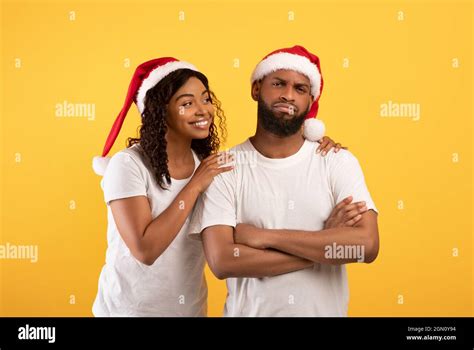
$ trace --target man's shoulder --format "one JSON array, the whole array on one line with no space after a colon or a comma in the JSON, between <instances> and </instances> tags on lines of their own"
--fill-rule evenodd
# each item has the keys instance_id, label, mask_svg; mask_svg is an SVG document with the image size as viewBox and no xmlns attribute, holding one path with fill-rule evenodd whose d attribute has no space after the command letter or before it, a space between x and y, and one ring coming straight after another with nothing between
<instances>
[{"instance_id":1,"label":"man's shoulder","mask_svg":"<svg viewBox=\"0 0 474 350\"><path fill-rule=\"evenodd\" d=\"M248 159L255 156L253 153L254 151L251 145L249 145L249 139L246 139L245 141L237 145L236 145L229 149L227 151L234 156L234 161L228 164L234 166L235 169L221 173L214 178L219 180L217 181L229 182L234 183L237 173L238 169L247 164L249 160Z\"/></svg>"},{"instance_id":2,"label":"man's shoulder","mask_svg":"<svg viewBox=\"0 0 474 350\"><path fill-rule=\"evenodd\" d=\"M349 150L341 149L336 153L333 147L324 157L320 152L318 153L316 152L320 144L314 141L305 140L305 147L306 157L312 158L316 161L314 164L321 163L325 166L331 166L347 162L353 162L358 160Z\"/></svg>"},{"instance_id":3,"label":"man's shoulder","mask_svg":"<svg viewBox=\"0 0 474 350\"><path fill-rule=\"evenodd\" d=\"M319 154L320 160L326 170L330 175L339 176L350 175L354 171L360 171L361 167L359 161L355 155L351 152L347 150L342 149L337 152L333 150L329 151L324 157Z\"/></svg>"},{"instance_id":4,"label":"man's shoulder","mask_svg":"<svg viewBox=\"0 0 474 350\"><path fill-rule=\"evenodd\" d=\"M341 149L337 152L335 152L333 148L330 152L328 152L326 156L328 161L331 162L337 163L349 161L357 161L357 159L354 154L349 151L350 150Z\"/></svg>"},{"instance_id":5,"label":"man's shoulder","mask_svg":"<svg viewBox=\"0 0 474 350\"><path fill-rule=\"evenodd\" d=\"M236 145L229 149L229 152L236 152L247 151L252 150L252 147L251 147L249 138L246 139L246 140Z\"/></svg>"}]
</instances>

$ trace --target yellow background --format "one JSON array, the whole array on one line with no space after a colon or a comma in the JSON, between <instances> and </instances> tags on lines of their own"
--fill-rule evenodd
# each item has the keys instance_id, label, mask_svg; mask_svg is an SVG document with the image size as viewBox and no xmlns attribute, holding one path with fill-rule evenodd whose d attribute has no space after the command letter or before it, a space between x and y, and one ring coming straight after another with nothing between
<instances>
[{"instance_id":1,"label":"yellow background","mask_svg":"<svg viewBox=\"0 0 474 350\"><path fill-rule=\"evenodd\" d=\"M251 100L249 78L253 68L265 54L277 48L301 44L320 56L325 84L319 116L326 123L328 135L347 146L359 159L378 209L381 240L380 255L374 264L349 265L350 301L349 316L473 316L473 309L472 104L472 3L467 1L382 2L246 1L242 2L110 1L99 3L88 1L3 1L1 8L1 154L1 244L39 245L38 263L21 260L0 260L1 316L89 316L106 250L106 210L99 184L100 178L91 171L91 158L101 152L107 134L123 102L130 78L136 65L151 58L168 55L192 62L207 75L228 116L228 147L243 141L255 131L257 105ZM382 118L379 112L381 104L389 101L421 104L421 117L418 122L405 118ZM62 102L96 104L96 119L55 117L55 105ZM225 284L207 273L209 288L209 315L220 315L225 297ZM111 154L123 148L127 137L135 135L140 122L136 109L132 108ZM459 67L453 67L453 59L458 59ZM184 21L180 20L180 11L184 11Z\"/></svg>"}]
</instances>

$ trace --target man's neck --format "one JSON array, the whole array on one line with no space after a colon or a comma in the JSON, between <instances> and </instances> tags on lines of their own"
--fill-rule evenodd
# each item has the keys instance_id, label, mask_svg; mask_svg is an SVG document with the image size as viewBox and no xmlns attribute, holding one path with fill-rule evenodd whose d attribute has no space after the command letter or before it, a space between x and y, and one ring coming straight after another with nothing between
<instances>
[{"instance_id":1,"label":"man's neck","mask_svg":"<svg viewBox=\"0 0 474 350\"><path fill-rule=\"evenodd\" d=\"M249 138L250 141L256 150L264 156L268 158L285 158L297 153L304 143L304 139L300 131L290 136L281 137L271 133L262 128L259 124L257 128L255 135Z\"/></svg>"}]
</instances>

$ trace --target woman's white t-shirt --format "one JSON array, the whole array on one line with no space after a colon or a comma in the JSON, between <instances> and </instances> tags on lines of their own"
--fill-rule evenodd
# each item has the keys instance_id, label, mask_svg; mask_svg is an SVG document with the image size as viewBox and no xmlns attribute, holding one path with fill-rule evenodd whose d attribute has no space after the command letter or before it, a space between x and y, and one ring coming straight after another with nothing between
<instances>
[{"instance_id":1,"label":"woman's white t-shirt","mask_svg":"<svg viewBox=\"0 0 474 350\"><path fill-rule=\"evenodd\" d=\"M112 200L137 196L146 196L150 204L153 219L165 210L191 178L179 180L173 179L167 190L161 189L146 165L146 161L140 151L140 146L136 144L115 154L110 161L101 184L107 206L108 218L106 262L100 275L97 295L93 307L93 315L98 316L205 316L207 312L207 288L204 272L205 259L201 242L189 238L187 234L189 222L188 218L175 239L160 257L149 267L135 259L121 237L118 231L109 205ZM195 170L199 164L199 159L193 151Z\"/></svg>"}]
</instances>

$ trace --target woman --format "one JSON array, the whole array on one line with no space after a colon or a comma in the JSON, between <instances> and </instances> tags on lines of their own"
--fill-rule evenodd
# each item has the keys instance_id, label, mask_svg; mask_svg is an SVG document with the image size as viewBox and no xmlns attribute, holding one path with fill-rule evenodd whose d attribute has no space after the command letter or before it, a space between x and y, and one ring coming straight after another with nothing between
<instances>
[{"instance_id":1,"label":"woman","mask_svg":"<svg viewBox=\"0 0 474 350\"><path fill-rule=\"evenodd\" d=\"M159 58L144 63L137 68L131 82L125 103L113 126L108 138L101 158L94 159L94 170L104 176L102 186L108 209L108 245L105 264L100 275L98 293L93 306L94 316L205 316L207 309L207 288L203 270L205 262L201 243L188 238L186 232L189 217L197 198L209 185L215 176L233 168L223 163L231 161L231 157L218 152L220 142L215 121L216 115L221 134L225 136L225 118L219 102L211 91L206 77L190 64L171 58ZM126 115L134 100L142 116L140 138L129 138L127 148L114 155L109 161L105 158L117 137ZM320 148L327 151L335 145L330 139L325 139Z\"/></svg>"}]
</instances>

